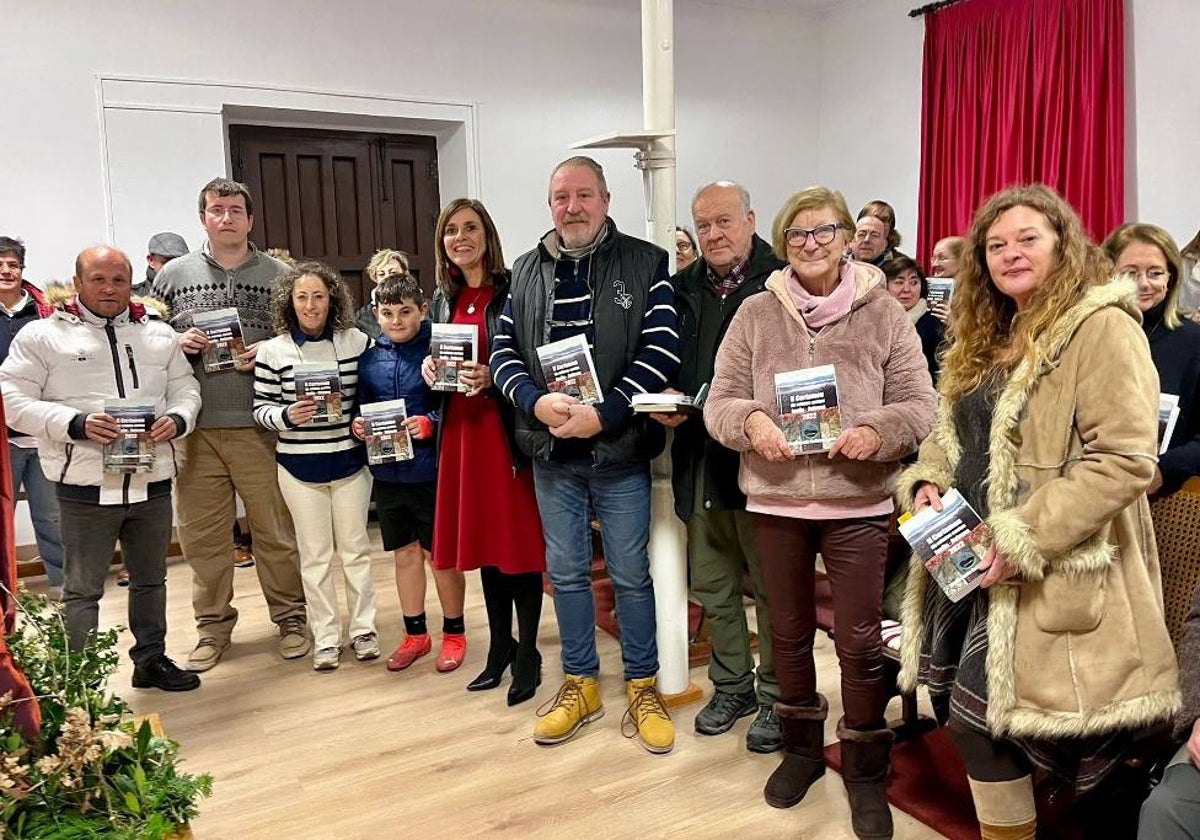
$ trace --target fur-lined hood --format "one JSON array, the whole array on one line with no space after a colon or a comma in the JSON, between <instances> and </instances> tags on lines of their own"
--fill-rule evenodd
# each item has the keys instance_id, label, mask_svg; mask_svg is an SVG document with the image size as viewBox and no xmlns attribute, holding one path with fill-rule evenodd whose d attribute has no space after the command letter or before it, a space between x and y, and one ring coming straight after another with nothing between
<instances>
[{"instance_id":1,"label":"fur-lined hood","mask_svg":"<svg viewBox=\"0 0 1200 840\"><path fill-rule=\"evenodd\" d=\"M1040 341L1032 358L1018 363L1001 386L992 413L987 494L992 543L1018 571L1017 578L989 590L988 724L996 735L1061 738L1136 728L1169 718L1180 704L1174 655L1164 624L1157 553L1145 494L1156 465L1158 384L1129 281L1119 281L1091 288ZM922 447L919 462L901 475L897 493L904 508L911 510L916 489L927 481L949 490L962 452L954 421L954 400L942 399L934 432ZM912 688L917 680L930 574L916 561L911 567L903 612L902 684Z\"/></svg>"},{"instance_id":2,"label":"fur-lined hood","mask_svg":"<svg viewBox=\"0 0 1200 840\"><path fill-rule=\"evenodd\" d=\"M169 321L170 315L170 308L164 301L148 296L132 296L130 307L131 319L138 320L147 315L165 321ZM76 291L73 285L60 283L52 283L47 286L44 296L47 304L56 309L68 311L74 305L76 297Z\"/></svg>"}]
</instances>

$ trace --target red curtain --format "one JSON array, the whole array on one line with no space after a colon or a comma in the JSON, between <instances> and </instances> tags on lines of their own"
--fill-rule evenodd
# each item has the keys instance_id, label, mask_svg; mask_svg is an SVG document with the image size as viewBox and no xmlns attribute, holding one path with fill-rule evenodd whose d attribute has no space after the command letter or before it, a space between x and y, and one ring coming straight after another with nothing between
<instances>
[{"instance_id":1,"label":"red curtain","mask_svg":"<svg viewBox=\"0 0 1200 840\"><path fill-rule=\"evenodd\" d=\"M967 234L975 209L992 193L1018 183L1043 182L1055 188L1077 209L1088 232L1098 242L1124 219L1124 0L965 0L926 15L923 76L922 141L917 249L920 260L927 260L933 244L942 236Z\"/></svg>"}]
</instances>

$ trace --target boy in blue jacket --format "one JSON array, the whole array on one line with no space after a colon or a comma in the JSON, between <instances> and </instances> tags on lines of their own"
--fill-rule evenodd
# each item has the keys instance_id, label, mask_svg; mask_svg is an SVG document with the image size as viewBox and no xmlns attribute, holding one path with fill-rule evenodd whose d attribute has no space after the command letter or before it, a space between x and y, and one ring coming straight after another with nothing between
<instances>
[{"instance_id":1,"label":"boy in blue jacket","mask_svg":"<svg viewBox=\"0 0 1200 840\"><path fill-rule=\"evenodd\" d=\"M374 499L385 550L394 551L397 589L405 626L405 639L387 660L388 670L401 671L432 650L424 608L426 584L424 565L429 559L432 545L436 491L437 457L434 427L438 419L434 396L421 376L421 364L430 351L431 322L426 318L429 306L417 281L409 275L391 275L376 286L374 311L382 332L375 343L359 359L358 380L359 405L404 398L408 416L406 425L413 439L413 459L371 466L374 479ZM463 615L465 583L463 573L455 569L434 569L434 577L443 615L443 652L437 660L438 671L452 671L461 664L466 645ZM364 439L363 419L354 419L353 434Z\"/></svg>"}]
</instances>

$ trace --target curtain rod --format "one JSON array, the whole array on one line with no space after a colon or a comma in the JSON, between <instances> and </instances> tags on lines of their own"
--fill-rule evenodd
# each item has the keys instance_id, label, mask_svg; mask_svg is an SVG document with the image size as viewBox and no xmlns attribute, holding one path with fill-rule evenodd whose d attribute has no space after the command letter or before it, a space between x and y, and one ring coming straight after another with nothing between
<instances>
[{"instance_id":1,"label":"curtain rod","mask_svg":"<svg viewBox=\"0 0 1200 840\"><path fill-rule=\"evenodd\" d=\"M938 0L938 2L933 2L912 10L907 15L914 18L934 12L962 1L963 0Z\"/></svg>"}]
</instances>

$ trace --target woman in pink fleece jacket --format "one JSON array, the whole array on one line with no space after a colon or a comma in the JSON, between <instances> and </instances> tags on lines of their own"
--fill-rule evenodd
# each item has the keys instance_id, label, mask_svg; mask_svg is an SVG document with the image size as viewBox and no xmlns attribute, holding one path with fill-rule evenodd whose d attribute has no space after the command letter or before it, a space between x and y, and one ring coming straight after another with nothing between
<instances>
[{"instance_id":1,"label":"woman in pink fleece jacket","mask_svg":"<svg viewBox=\"0 0 1200 840\"><path fill-rule=\"evenodd\" d=\"M888 294L882 271L843 257L854 224L841 193L813 186L790 197L774 220L773 248L789 265L769 278L766 293L747 300L733 319L720 348L703 418L717 441L742 453L739 480L753 518L770 609L781 698L777 708L783 731L785 757L763 790L768 803L778 808L795 806L824 770L823 749L827 702L817 691L813 647L815 633L814 566L820 552L832 585L844 715L837 727L854 830L860 838L891 837L892 821L884 793L892 738L883 718L887 699L880 634L882 591L894 482L902 458L915 450L932 428L937 402L917 333L900 304ZM829 365L836 375L840 428L825 421L798 430L791 445L781 427L775 375Z\"/></svg>"}]
</instances>

